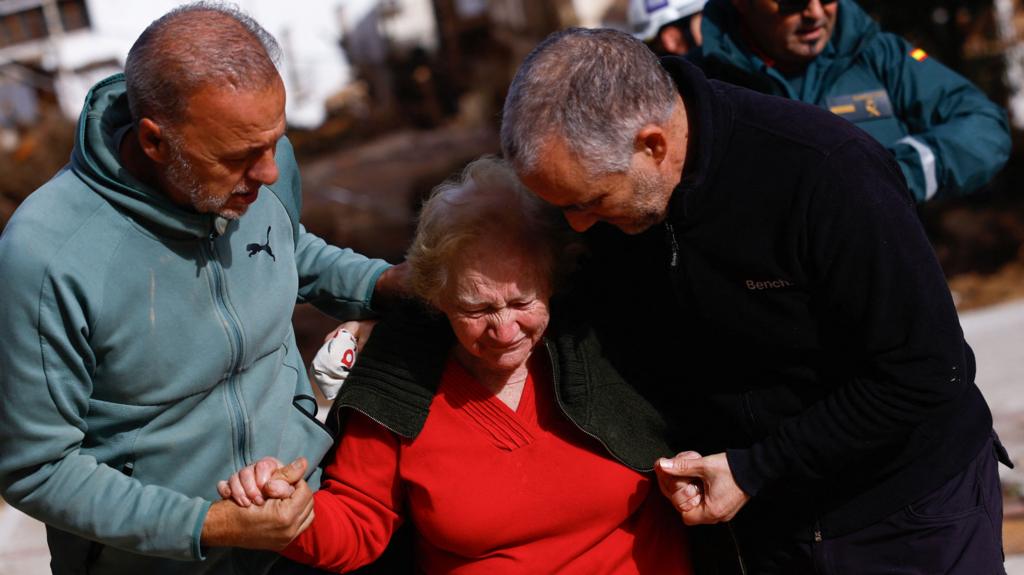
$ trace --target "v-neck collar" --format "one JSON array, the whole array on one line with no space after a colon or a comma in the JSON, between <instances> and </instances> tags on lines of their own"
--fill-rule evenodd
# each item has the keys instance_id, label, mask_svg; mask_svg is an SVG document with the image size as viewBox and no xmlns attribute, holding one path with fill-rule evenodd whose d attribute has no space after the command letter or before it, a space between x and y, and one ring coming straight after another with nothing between
<instances>
[{"instance_id":1,"label":"v-neck collar","mask_svg":"<svg viewBox=\"0 0 1024 575\"><path fill-rule=\"evenodd\" d=\"M537 428L537 405L534 379L532 374L528 372L517 409L513 410L479 382L452 356L446 366L439 392L448 397L448 401L456 411L470 420L482 431L491 438L497 448L509 451L528 445L534 441Z\"/></svg>"}]
</instances>

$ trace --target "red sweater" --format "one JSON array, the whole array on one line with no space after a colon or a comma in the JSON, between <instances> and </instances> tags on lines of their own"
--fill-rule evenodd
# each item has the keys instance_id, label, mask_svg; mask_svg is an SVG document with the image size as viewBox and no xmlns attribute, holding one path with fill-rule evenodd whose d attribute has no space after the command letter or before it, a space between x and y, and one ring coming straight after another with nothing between
<instances>
[{"instance_id":1,"label":"red sweater","mask_svg":"<svg viewBox=\"0 0 1024 575\"><path fill-rule=\"evenodd\" d=\"M416 562L421 572L500 575L504 573L617 574L687 574L692 572L682 520L661 495L651 475L638 473L610 459L603 447L568 421L556 406L548 372L534 361L517 410L513 411L473 379L455 360L449 360L422 432L412 441L401 438L359 412L349 417L333 460L326 469L322 489L315 494L315 521L283 553L290 558L331 570L350 570L375 560L386 546L393 531L408 517L417 526Z\"/></svg>"}]
</instances>

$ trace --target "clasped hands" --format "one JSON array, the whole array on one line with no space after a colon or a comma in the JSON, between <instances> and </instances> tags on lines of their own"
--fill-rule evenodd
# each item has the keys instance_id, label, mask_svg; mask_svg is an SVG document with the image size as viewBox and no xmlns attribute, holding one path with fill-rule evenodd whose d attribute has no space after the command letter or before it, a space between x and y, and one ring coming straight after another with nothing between
<instances>
[{"instance_id":1,"label":"clasped hands","mask_svg":"<svg viewBox=\"0 0 1024 575\"><path fill-rule=\"evenodd\" d=\"M300 457L286 466L273 457L267 457L234 473L229 480L218 482L217 491L223 499L211 505L203 526L202 543L207 546L234 547L280 551L311 524L314 517L312 492L303 478L308 465L306 459Z\"/></svg>"},{"instance_id":2,"label":"clasped hands","mask_svg":"<svg viewBox=\"0 0 1024 575\"><path fill-rule=\"evenodd\" d=\"M203 527L203 544L209 546L228 546L280 551L312 523L314 517L312 493L303 478L308 464L303 457L286 466L273 457L266 457L234 473L229 479L218 483L217 489L223 500L215 503L211 507ZM704 457L695 452L683 452L670 459L665 457L656 461L655 472L660 490L680 513L684 522L689 525L712 524L731 520L751 498L735 483L724 452Z\"/></svg>"},{"instance_id":3,"label":"clasped hands","mask_svg":"<svg viewBox=\"0 0 1024 575\"><path fill-rule=\"evenodd\" d=\"M674 458L661 458L656 462L655 472L661 492L671 501L687 525L713 524L731 520L751 498L736 484L724 452L703 457L697 452L688 451L677 454Z\"/></svg>"},{"instance_id":4,"label":"clasped hands","mask_svg":"<svg viewBox=\"0 0 1024 575\"><path fill-rule=\"evenodd\" d=\"M223 500L213 503L208 512L203 525L201 539L203 546L238 547L280 551L313 522L313 494L303 479L308 463L303 457L286 466L273 457L266 457L238 471L227 480L218 483L217 490ZM356 340L358 350L366 342L376 322L372 320L344 322L324 339L329 342L341 329L348 331Z\"/></svg>"}]
</instances>

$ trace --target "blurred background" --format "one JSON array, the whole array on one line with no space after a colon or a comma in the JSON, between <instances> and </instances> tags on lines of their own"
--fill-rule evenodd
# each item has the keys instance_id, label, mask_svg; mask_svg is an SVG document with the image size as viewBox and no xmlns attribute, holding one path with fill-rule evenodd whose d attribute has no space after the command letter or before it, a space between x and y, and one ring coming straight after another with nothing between
<instances>
[{"instance_id":1,"label":"blurred background","mask_svg":"<svg viewBox=\"0 0 1024 575\"><path fill-rule=\"evenodd\" d=\"M548 33L567 26L605 26L626 29L626 0L241 0L237 3L278 39L283 50L282 73L288 93L289 135L295 145L303 176L305 226L328 241L395 262L401 260L412 230L414 216L423 195L474 157L498 151L497 131L504 92L520 60ZM1024 0L857 0L887 30L901 35L971 80L1010 113L1015 148L1005 169L986 189L967 198L931 202L919 212L953 291L968 338L978 354L979 381L997 416L996 426L1018 462L1024 449L1024 362L1024 125ZM94 82L120 70L132 42L150 22L180 2L163 0L0 0L0 230L26 196L68 161L76 119L87 91ZM37 525L23 530L0 501L0 573L34 573L46 551ZM1024 554L1024 483L1021 472L1006 474L1007 552ZM294 318L300 346L309 361L333 322L311 308L299 305Z\"/></svg>"}]
</instances>

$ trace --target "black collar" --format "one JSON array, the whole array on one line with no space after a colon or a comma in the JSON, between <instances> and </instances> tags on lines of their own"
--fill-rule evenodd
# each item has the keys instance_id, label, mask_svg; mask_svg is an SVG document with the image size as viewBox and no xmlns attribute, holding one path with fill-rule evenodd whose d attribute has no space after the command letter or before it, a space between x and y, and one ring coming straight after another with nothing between
<instances>
[{"instance_id":1,"label":"black collar","mask_svg":"<svg viewBox=\"0 0 1024 575\"><path fill-rule=\"evenodd\" d=\"M732 117L728 103L713 83L708 81L700 69L683 58L671 56L661 58L662 65L673 79L686 107L691 131L686 160L680 181L673 192L669 207L669 218L674 222L681 222L693 218L698 208L710 191L732 130Z\"/></svg>"}]
</instances>

